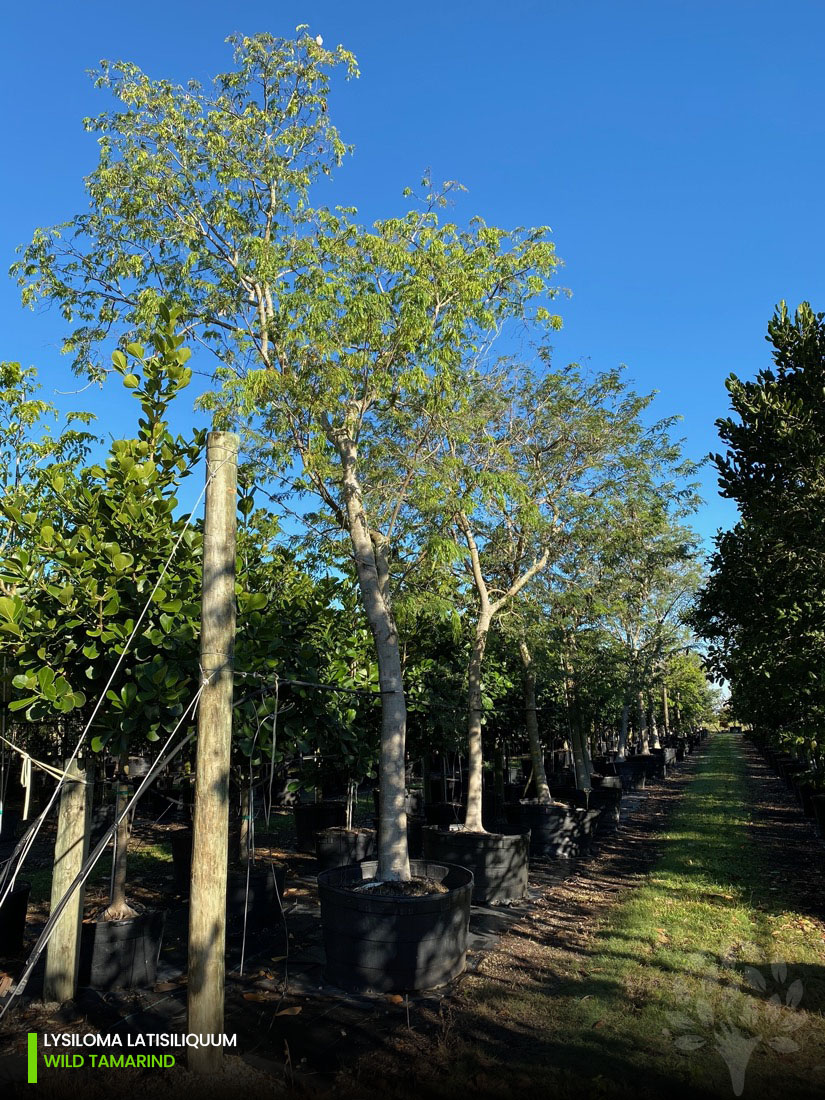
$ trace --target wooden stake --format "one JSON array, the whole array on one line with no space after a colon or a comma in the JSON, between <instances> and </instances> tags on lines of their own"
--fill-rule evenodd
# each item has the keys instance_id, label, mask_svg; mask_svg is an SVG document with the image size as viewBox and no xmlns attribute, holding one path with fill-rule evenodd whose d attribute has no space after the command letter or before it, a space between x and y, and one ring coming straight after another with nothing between
<instances>
[{"instance_id":1,"label":"wooden stake","mask_svg":"<svg viewBox=\"0 0 825 1100\"><path fill-rule=\"evenodd\" d=\"M188 955L188 1033L202 1035L222 1035L224 1026L225 928L228 845L229 784L233 687L233 666L235 623L235 556L238 437L234 433L210 432L207 441L207 486L204 521L201 638L201 664L207 683L199 702ZM188 1068L199 1073L216 1072L222 1063L221 1046L189 1049Z\"/></svg>"},{"instance_id":2,"label":"wooden stake","mask_svg":"<svg viewBox=\"0 0 825 1100\"><path fill-rule=\"evenodd\" d=\"M92 783L87 781L87 771L75 760L65 768L68 774L61 791L51 891L51 906L53 911L79 872L88 853L90 832ZM64 1003L75 996L77 984L81 930L85 890L81 887L75 891L58 921L48 943L44 987L44 1001Z\"/></svg>"}]
</instances>

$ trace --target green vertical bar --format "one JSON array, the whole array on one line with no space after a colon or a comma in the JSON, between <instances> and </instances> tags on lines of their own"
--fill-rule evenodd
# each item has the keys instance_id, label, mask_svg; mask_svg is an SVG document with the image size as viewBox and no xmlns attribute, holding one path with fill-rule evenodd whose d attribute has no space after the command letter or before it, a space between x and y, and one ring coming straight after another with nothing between
<instances>
[{"instance_id":1,"label":"green vertical bar","mask_svg":"<svg viewBox=\"0 0 825 1100\"><path fill-rule=\"evenodd\" d=\"M28 1033L28 1083L37 1083L37 1033Z\"/></svg>"}]
</instances>

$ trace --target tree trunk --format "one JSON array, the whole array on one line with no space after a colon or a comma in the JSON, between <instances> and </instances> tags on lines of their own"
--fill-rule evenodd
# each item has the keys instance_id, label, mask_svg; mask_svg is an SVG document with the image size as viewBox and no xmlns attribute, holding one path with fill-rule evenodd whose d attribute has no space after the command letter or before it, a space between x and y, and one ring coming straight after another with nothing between
<instances>
[{"instance_id":1,"label":"tree trunk","mask_svg":"<svg viewBox=\"0 0 825 1100\"><path fill-rule=\"evenodd\" d=\"M478 620L468 668L468 748L467 803L465 822L465 829L476 832L485 832L482 820L482 784L483 762L482 733L482 703L481 672L487 637L491 620L490 614L482 610Z\"/></svg>"},{"instance_id":2,"label":"tree trunk","mask_svg":"<svg viewBox=\"0 0 825 1100\"><path fill-rule=\"evenodd\" d=\"M235 589L238 437L231 432L212 431L207 436L206 469L207 476L203 532L200 664L204 680L198 705L188 943L187 1031L194 1034L217 1034L224 1030L227 876L229 849L229 785L230 781L236 615ZM224 1055L220 1047L196 1047L188 1051L188 1069L202 1075L218 1071Z\"/></svg>"},{"instance_id":3,"label":"tree trunk","mask_svg":"<svg viewBox=\"0 0 825 1100\"><path fill-rule=\"evenodd\" d=\"M662 715L664 736L668 740L670 736L670 725L669 702L666 683L662 682L662 705L663 711Z\"/></svg>"},{"instance_id":4,"label":"tree trunk","mask_svg":"<svg viewBox=\"0 0 825 1100\"><path fill-rule=\"evenodd\" d=\"M51 888L51 911L55 909L80 871L88 853L94 771L92 766L80 766L76 760L70 764L66 761L67 778L61 792L54 856L54 869ZM48 942L46 968L44 979L44 1000L64 1003L75 997L79 960L79 954L85 892L85 885L75 891L55 926Z\"/></svg>"},{"instance_id":5,"label":"tree trunk","mask_svg":"<svg viewBox=\"0 0 825 1100\"><path fill-rule=\"evenodd\" d=\"M585 736L583 731L573 668L566 650L562 655L562 668L564 675L565 697L576 786L578 790L590 788L591 765Z\"/></svg>"},{"instance_id":6,"label":"tree trunk","mask_svg":"<svg viewBox=\"0 0 825 1100\"><path fill-rule=\"evenodd\" d=\"M622 760L626 758L626 749L628 736L629 716L630 708L629 701L625 699L622 710L621 726L617 750L617 759Z\"/></svg>"},{"instance_id":7,"label":"tree trunk","mask_svg":"<svg viewBox=\"0 0 825 1100\"><path fill-rule=\"evenodd\" d=\"M639 744L641 753L649 756L650 750L646 717L645 712L643 694L640 688L637 692L637 706L638 728Z\"/></svg>"},{"instance_id":8,"label":"tree trunk","mask_svg":"<svg viewBox=\"0 0 825 1100\"><path fill-rule=\"evenodd\" d=\"M382 703L382 725L379 764L380 808L378 838L378 878L384 881L410 879L405 802L405 767L406 711L399 640L390 602L387 547L370 532L356 471L357 447L347 434L332 433L342 467L342 483L348 531L352 545L361 599L375 643Z\"/></svg>"},{"instance_id":9,"label":"tree trunk","mask_svg":"<svg viewBox=\"0 0 825 1100\"><path fill-rule=\"evenodd\" d=\"M538 801L543 804L551 804L553 800L549 789L544 762L543 749L540 741L537 717L535 687L536 679L532 656L525 640L521 639L519 648L525 671L523 683L523 693L526 725L528 734L531 758Z\"/></svg>"},{"instance_id":10,"label":"tree trunk","mask_svg":"<svg viewBox=\"0 0 825 1100\"><path fill-rule=\"evenodd\" d=\"M357 795L357 784L352 779L348 779L347 784L346 816L345 821L346 829L351 830L352 828L354 805Z\"/></svg>"},{"instance_id":11,"label":"tree trunk","mask_svg":"<svg viewBox=\"0 0 825 1100\"><path fill-rule=\"evenodd\" d=\"M654 706L651 705L649 718L650 734L653 749L660 749L661 747Z\"/></svg>"},{"instance_id":12,"label":"tree trunk","mask_svg":"<svg viewBox=\"0 0 825 1100\"><path fill-rule=\"evenodd\" d=\"M128 755L124 754L119 758L116 783L115 809L116 819L121 818L114 839L112 884L110 902L103 916L104 920L121 920L136 916L136 912L128 905L126 898L127 858L129 831L129 818L124 812L131 793L128 783Z\"/></svg>"}]
</instances>

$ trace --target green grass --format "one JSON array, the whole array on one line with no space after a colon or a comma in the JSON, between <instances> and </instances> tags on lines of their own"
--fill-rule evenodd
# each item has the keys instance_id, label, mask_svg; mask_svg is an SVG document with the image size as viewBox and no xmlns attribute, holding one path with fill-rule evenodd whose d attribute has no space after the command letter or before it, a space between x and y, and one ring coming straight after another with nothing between
<instances>
[{"instance_id":1,"label":"green grass","mask_svg":"<svg viewBox=\"0 0 825 1100\"><path fill-rule=\"evenodd\" d=\"M542 1079L551 1095L575 1095L586 1078L595 1095L631 1095L641 1087L685 1095L734 1095L727 1061L747 1065L744 1095L798 1096L820 1094L825 1086L825 955L822 924L797 911L785 895L781 869L766 862L766 853L750 828L744 767L734 736L719 734L715 738L658 844L662 853L646 880L593 931L584 950L550 953L545 966L513 988L480 979L471 980L468 991L489 1051L508 1046L508 1073L534 1078L538 1050L547 1069ZM483 1049L467 1047L459 1055L458 1076L470 1075L472 1065L489 1057ZM732 1049L739 1041L731 1027L757 1043L749 1060ZM753 988L761 973L764 989Z\"/></svg>"}]
</instances>

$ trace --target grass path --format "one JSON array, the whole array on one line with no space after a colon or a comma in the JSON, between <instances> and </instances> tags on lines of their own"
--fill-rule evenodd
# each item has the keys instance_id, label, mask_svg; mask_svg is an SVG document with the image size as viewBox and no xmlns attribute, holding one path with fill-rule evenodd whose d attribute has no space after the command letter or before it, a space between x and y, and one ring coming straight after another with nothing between
<instances>
[{"instance_id":1,"label":"grass path","mask_svg":"<svg viewBox=\"0 0 825 1100\"><path fill-rule=\"evenodd\" d=\"M593 951L601 975L586 982L592 994L576 1008L568 997L560 1007L564 1026L612 1033L636 1065L660 1076L663 1072L692 1091L723 1095L821 1095L825 1087L825 1029L821 1013L825 1005L825 943L822 924L795 908L791 883L775 880L772 846L764 846L749 800L753 792L738 738L722 733L712 740L709 750L663 836L663 852L644 884L613 912L594 938Z\"/></svg>"},{"instance_id":2,"label":"grass path","mask_svg":"<svg viewBox=\"0 0 825 1100\"><path fill-rule=\"evenodd\" d=\"M648 812L654 819L649 837L632 835L628 847L655 844L656 858L630 887L600 870L599 861L582 870L563 897L548 895L532 920L514 931L463 986L453 1017L443 1022L440 1039L408 1040L406 1054L416 1059L416 1095L462 1094L575 1096L812 1097L825 1093L825 939L820 892L811 898L810 869L821 879L821 847L773 779L768 779L750 747L724 732L712 738L679 796L650 794ZM552 911L563 903L568 933L560 937ZM656 797L671 798L656 810Z\"/></svg>"}]
</instances>

